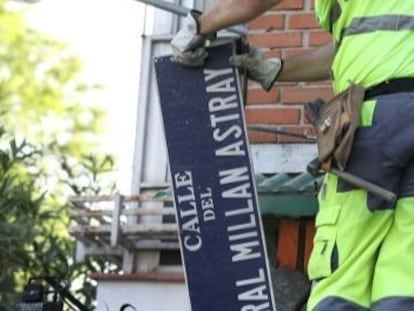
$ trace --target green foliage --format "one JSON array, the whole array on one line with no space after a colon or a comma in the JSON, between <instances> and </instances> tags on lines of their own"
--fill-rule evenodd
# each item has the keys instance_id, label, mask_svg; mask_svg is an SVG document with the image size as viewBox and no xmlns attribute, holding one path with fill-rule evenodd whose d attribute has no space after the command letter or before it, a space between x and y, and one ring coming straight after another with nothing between
<instances>
[{"instance_id":1,"label":"green foliage","mask_svg":"<svg viewBox=\"0 0 414 311\"><path fill-rule=\"evenodd\" d=\"M59 204L52 194L42 191L41 186L37 181L39 173L31 174L32 168L45 155L45 151L36 149L26 142L18 142L14 139L6 142L4 131L0 131L0 200L0 266L2 267L0 277L0 310L12 310L13 305L18 301L24 285L30 277L46 275L59 276L68 280L76 280L82 283L82 287L72 290L87 306L92 306L95 295L95 287L87 277L87 272L105 272L118 267L109 267L107 263L97 259L89 258L85 264L74 264L72 256L74 249L74 241L67 233L66 229L69 224L69 208L67 204ZM100 180L101 174L109 172L112 166L112 159L108 156L86 156L77 160L71 159L74 165L67 166L69 159L65 156L55 154L56 158L61 160L61 176L65 176L64 185L72 190L71 194L96 194L114 190L113 184L109 183L104 187Z\"/></svg>"},{"instance_id":2,"label":"green foliage","mask_svg":"<svg viewBox=\"0 0 414 311\"><path fill-rule=\"evenodd\" d=\"M12 12L6 12L2 9L0 14L0 114L3 126L15 134L21 135L33 143L44 145L51 144L78 154L86 151L91 145L96 147L96 135L87 135L102 128L103 112L97 105L85 102L83 93L100 87L89 85L80 80L81 64L79 59L69 53L65 44L51 39L26 27L20 15Z\"/></svg>"},{"instance_id":3,"label":"green foliage","mask_svg":"<svg viewBox=\"0 0 414 311\"><path fill-rule=\"evenodd\" d=\"M29 274L44 270L42 264L47 270L54 269L38 259L44 256L45 260L56 262L55 255L60 256L53 249L52 245L56 240L47 225L59 220L59 211L52 211L41 208L45 198L45 194L36 194L38 191L35 179L31 178L27 168L31 161L27 161L34 153L33 148L24 142L17 144L15 140L10 140L7 145L0 150L0 158L1 164L0 179L0 264L2 271L0 278L0 310L8 310L16 301L16 292L21 289L26 278ZM3 132L1 141L4 146ZM25 150L30 150L28 154Z\"/></svg>"},{"instance_id":4,"label":"green foliage","mask_svg":"<svg viewBox=\"0 0 414 311\"><path fill-rule=\"evenodd\" d=\"M73 258L75 241L68 233L70 207L67 202L68 195L97 194L110 194L115 192L114 182L109 178L113 165L112 157L99 154L98 146L99 138L97 134L103 125L104 113L96 104L84 102L82 94L97 88L80 81L81 64L77 58L69 54L64 44L50 39L26 27L20 15L5 9L4 1L0 0L0 125L0 223L0 310L10 311L19 299L24 285L30 277L45 275L56 275L81 284L72 291L91 308L95 294L95 286L87 278L86 273L118 270L103 260L90 258L83 264L74 263Z\"/></svg>"}]
</instances>

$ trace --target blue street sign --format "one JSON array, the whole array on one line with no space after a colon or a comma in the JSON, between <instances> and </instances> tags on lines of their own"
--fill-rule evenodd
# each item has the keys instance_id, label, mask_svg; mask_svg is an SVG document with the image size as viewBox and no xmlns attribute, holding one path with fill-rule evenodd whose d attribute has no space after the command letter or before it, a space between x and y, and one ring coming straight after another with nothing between
<instances>
[{"instance_id":1,"label":"blue street sign","mask_svg":"<svg viewBox=\"0 0 414 311\"><path fill-rule=\"evenodd\" d=\"M181 249L192 311L274 311L275 307L262 226L258 205L244 119L243 104L238 73L228 62L229 57L234 54L235 46L233 41L209 48L209 55L203 68L184 67L172 61L170 56L155 58L155 67L170 165Z\"/></svg>"}]
</instances>

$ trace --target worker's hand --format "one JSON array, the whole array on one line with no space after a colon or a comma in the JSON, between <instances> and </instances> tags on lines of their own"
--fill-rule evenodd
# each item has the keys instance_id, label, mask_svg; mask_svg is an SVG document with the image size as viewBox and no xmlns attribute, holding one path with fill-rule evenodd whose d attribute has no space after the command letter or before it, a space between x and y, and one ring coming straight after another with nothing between
<instances>
[{"instance_id":1,"label":"worker's hand","mask_svg":"<svg viewBox=\"0 0 414 311\"><path fill-rule=\"evenodd\" d=\"M205 59L207 58L208 54L205 48L206 40L214 40L217 34L213 34L206 36L199 34L198 16L202 14L194 10L188 13L184 21L184 25L175 36L171 42L171 46L173 51L174 60L184 65L191 66L199 66L203 65Z\"/></svg>"},{"instance_id":2,"label":"worker's hand","mask_svg":"<svg viewBox=\"0 0 414 311\"><path fill-rule=\"evenodd\" d=\"M249 46L249 52L245 54L238 55L232 56L229 60L231 64L242 69L246 69L248 77L253 80L259 82L264 90L269 91L275 82L282 68L282 61L280 58L276 58L266 59L264 53L258 49L252 46Z\"/></svg>"}]
</instances>

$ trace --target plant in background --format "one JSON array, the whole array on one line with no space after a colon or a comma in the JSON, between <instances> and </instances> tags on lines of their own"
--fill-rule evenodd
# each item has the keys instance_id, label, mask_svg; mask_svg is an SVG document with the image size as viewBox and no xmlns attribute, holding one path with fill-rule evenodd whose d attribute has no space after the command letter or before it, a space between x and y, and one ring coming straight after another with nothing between
<instances>
[{"instance_id":1,"label":"plant in background","mask_svg":"<svg viewBox=\"0 0 414 311\"><path fill-rule=\"evenodd\" d=\"M86 102L84 94L99 89L97 85L90 85L80 80L81 64L77 58L68 53L65 45L42 35L26 27L19 13L7 11L4 0L0 0L0 125L0 201L0 310L10 311L19 299L24 286L30 277L45 275L57 276L74 281L73 293L92 309L95 293L95 286L87 277L87 273L117 270L117 267L101 259L88 258L84 264L75 263L73 258L75 242L68 232L70 206L66 199L71 195L96 194L113 194L116 190L111 175L113 161L111 156L103 154L99 147L100 138L99 133L104 125L104 111L95 103Z\"/></svg>"},{"instance_id":2,"label":"plant in background","mask_svg":"<svg viewBox=\"0 0 414 311\"><path fill-rule=\"evenodd\" d=\"M69 225L69 205L64 199L60 201L55 195L42 189L37 180L42 174L38 170L34 175L32 171L38 160L42 160L45 152L36 148L24 141L20 143L13 139L9 141L5 139L6 133L1 130L0 141L0 263L1 268L0 281L0 310L13 310L14 304L18 301L24 285L30 277L41 276L57 276L70 281L76 281L77 286L72 289L72 293L80 299L85 305L92 307L95 295L95 284L86 277L89 272L104 272L119 271L118 267L101 259L93 258L87 258L85 263L74 263L73 259L74 247L74 239L66 232ZM62 192L80 195L87 195L113 192L115 188L113 183L106 181L101 183L100 176L112 171L112 159L108 156L86 156L78 160L72 159L74 165L66 166L67 156L55 154L56 160L61 159L62 169L59 175L68 177L61 181L62 188L67 188Z\"/></svg>"}]
</instances>

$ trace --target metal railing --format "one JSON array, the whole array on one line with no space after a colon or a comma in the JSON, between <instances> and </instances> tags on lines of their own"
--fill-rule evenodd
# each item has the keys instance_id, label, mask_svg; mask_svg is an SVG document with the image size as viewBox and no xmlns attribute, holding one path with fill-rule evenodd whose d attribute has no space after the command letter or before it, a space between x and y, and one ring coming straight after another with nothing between
<instances>
[{"instance_id":1,"label":"metal railing","mask_svg":"<svg viewBox=\"0 0 414 311\"><path fill-rule=\"evenodd\" d=\"M73 206L70 213L71 223L69 231L83 246L84 256L103 254L117 257L122 256L124 250L132 251L143 250L150 250L179 249L178 234L178 226L175 220L175 210L172 197L168 195L132 195L128 196L118 195L108 196L103 195L99 196L82 196L70 197L69 200ZM141 221L146 217L156 217L158 221Z\"/></svg>"}]
</instances>

